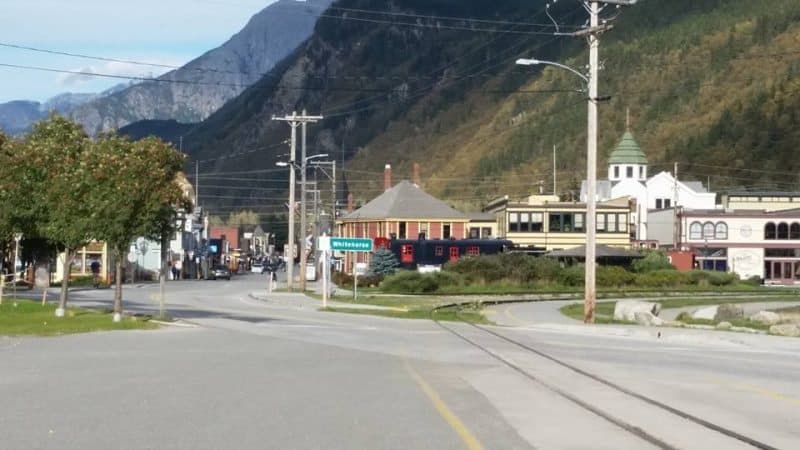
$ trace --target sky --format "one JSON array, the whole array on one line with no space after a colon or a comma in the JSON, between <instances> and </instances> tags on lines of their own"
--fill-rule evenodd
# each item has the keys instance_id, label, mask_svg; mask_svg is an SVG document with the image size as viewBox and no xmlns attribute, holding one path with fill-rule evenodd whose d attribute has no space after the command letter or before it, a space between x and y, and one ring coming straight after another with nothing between
<instances>
[{"instance_id":1,"label":"sky","mask_svg":"<svg viewBox=\"0 0 800 450\"><path fill-rule=\"evenodd\" d=\"M250 17L277 0L140 0L132 1L110 0L4 0L0 21L0 43L109 58L179 66L222 44L244 27ZM27 100L42 101L64 92L100 92L126 80L55 73L0 66L0 103L12 100ZM0 64L8 64L129 76L156 76L171 69L54 55L0 46Z\"/></svg>"}]
</instances>

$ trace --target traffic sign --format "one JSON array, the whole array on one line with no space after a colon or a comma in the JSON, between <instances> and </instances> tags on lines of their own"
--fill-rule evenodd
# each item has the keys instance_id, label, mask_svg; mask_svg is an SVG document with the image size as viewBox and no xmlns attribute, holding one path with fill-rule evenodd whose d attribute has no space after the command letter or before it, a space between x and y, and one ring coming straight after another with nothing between
<instances>
[{"instance_id":1,"label":"traffic sign","mask_svg":"<svg viewBox=\"0 0 800 450\"><path fill-rule=\"evenodd\" d=\"M365 238L350 238L330 237L329 240L331 250L342 251L365 252L371 252L373 248L373 243L371 239Z\"/></svg>"}]
</instances>

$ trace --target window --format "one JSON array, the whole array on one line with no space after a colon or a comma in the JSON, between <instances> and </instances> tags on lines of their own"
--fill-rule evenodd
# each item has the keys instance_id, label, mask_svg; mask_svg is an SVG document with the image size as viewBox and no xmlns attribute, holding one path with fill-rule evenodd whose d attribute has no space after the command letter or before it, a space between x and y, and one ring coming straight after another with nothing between
<instances>
[{"instance_id":1,"label":"window","mask_svg":"<svg viewBox=\"0 0 800 450\"><path fill-rule=\"evenodd\" d=\"M607 225L607 232L616 232L617 230L617 225L616 220L617 218L615 214L608 214L606 215Z\"/></svg>"},{"instance_id":2,"label":"window","mask_svg":"<svg viewBox=\"0 0 800 450\"><path fill-rule=\"evenodd\" d=\"M584 217L585 215L580 213L576 213L574 217L574 231L578 232L582 232L585 230L584 223Z\"/></svg>"},{"instance_id":3,"label":"window","mask_svg":"<svg viewBox=\"0 0 800 450\"><path fill-rule=\"evenodd\" d=\"M520 218L519 228L521 232L529 232L530 230L530 213L521 213L519 214Z\"/></svg>"},{"instance_id":4,"label":"window","mask_svg":"<svg viewBox=\"0 0 800 450\"><path fill-rule=\"evenodd\" d=\"M664 204L664 209L667 209L671 207L671 199L665 199L663 200Z\"/></svg>"},{"instance_id":5,"label":"window","mask_svg":"<svg viewBox=\"0 0 800 450\"><path fill-rule=\"evenodd\" d=\"M776 226L774 223L770 222L768 223L767 223L765 227L764 238L768 240L772 240L776 239Z\"/></svg>"},{"instance_id":6,"label":"window","mask_svg":"<svg viewBox=\"0 0 800 450\"><path fill-rule=\"evenodd\" d=\"M658 198L656 199L655 200L655 208L658 209L662 209L663 207L662 199Z\"/></svg>"},{"instance_id":7,"label":"window","mask_svg":"<svg viewBox=\"0 0 800 450\"><path fill-rule=\"evenodd\" d=\"M714 224L710 222L707 222L703 224L703 239L714 239Z\"/></svg>"},{"instance_id":8,"label":"window","mask_svg":"<svg viewBox=\"0 0 800 450\"><path fill-rule=\"evenodd\" d=\"M700 222L694 222L690 225L689 234L689 238L694 240L698 240L702 239L702 226Z\"/></svg>"},{"instance_id":9,"label":"window","mask_svg":"<svg viewBox=\"0 0 800 450\"><path fill-rule=\"evenodd\" d=\"M549 213L549 232L571 232L575 231L574 226L575 214L571 213ZM581 220L582 223L582 217Z\"/></svg>"},{"instance_id":10,"label":"window","mask_svg":"<svg viewBox=\"0 0 800 450\"><path fill-rule=\"evenodd\" d=\"M469 238L472 239L478 239L480 236L480 228L476 227L470 227L469 230Z\"/></svg>"},{"instance_id":11,"label":"window","mask_svg":"<svg viewBox=\"0 0 800 450\"><path fill-rule=\"evenodd\" d=\"M477 246L468 246L466 249L466 255L469 256L477 256L480 254L479 247Z\"/></svg>"},{"instance_id":12,"label":"window","mask_svg":"<svg viewBox=\"0 0 800 450\"><path fill-rule=\"evenodd\" d=\"M399 238L401 239L405 239L407 238L406 229L406 222L399 222Z\"/></svg>"},{"instance_id":13,"label":"window","mask_svg":"<svg viewBox=\"0 0 800 450\"><path fill-rule=\"evenodd\" d=\"M424 233L426 239L429 235L429 223L427 222L421 222L419 225L419 233L420 235Z\"/></svg>"},{"instance_id":14,"label":"window","mask_svg":"<svg viewBox=\"0 0 800 450\"><path fill-rule=\"evenodd\" d=\"M444 224L442 225L443 229L443 239L449 239L451 236L451 228L450 224Z\"/></svg>"},{"instance_id":15,"label":"window","mask_svg":"<svg viewBox=\"0 0 800 450\"><path fill-rule=\"evenodd\" d=\"M777 232L777 239L788 239L789 237L789 227L787 223L778 223Z\"/></svg>"},{"instance_id":16,"label":"window","mask_svg":"<svg viewBox=\"0 0 800 450\"><path fill-rule=\"evenodd\" d=\"M543 232L543 213L531 213L531 225L530 232Z\"/></svg>"},{"instance_id":17,"label":"window","mask_svg":"<svg viewBox=\"0 0 800 450\"><path fill-rule=\"evenodd\" d=\"M491 238L492 230L492 228L490 227L482 227L481 230L481 238L482 238L486 239Z\"/></svg>"},{"instance_id":18,"label":"window","mask_svg":"<svg viewBox=\"0 0 800 450\"><path fill-rule=\"evenodd\" d=\"M606 224L605 215L603 214L597 214L596 217L596 230L599 231L605 231L606 229Z\"/></svg>"},{"instance_id":19,"label":"window","mask_svg":"<svg viewBox=\"0 0 800 450\"><path fill-rule=\"evenodd\" d=\"M444 251L443 250L444 247L442 246L436 246L434 250L434 251L435 256L443 256Z\"/></svg>"},{"instance_id":20,"label":"window","mask_svg":"<svg viewBox=\"0 0 800 450\"><path fill-rule=\"evenodd\" d=\"M633 178L633 168L632 166L628 166L627 168L626 166L626 177L629 178Z\"/></svg>"},{"instance_id":21,"label":"window","mask_svg":"<svg viewBox=\"0 0 800 450\"><path fill-rule=\"evenodd\" d=\"M639 169L639 177L640 179L644 178L644 166L640 166Z\"/></svg>"},{"instance_id":22,"label":"window","mask_svg":"<svg viewBox=\"0 0 800 450\"><path fill-rule=\"evenodd\" d=\"M626 232L627 230L627 215L625 214L617 214L617 231L622 232Z\"/></svg>"},{"instance_id":23,"label":"window","mask_svg":"<svg viewBox=\"0 0 800 450\"><path fill-rule=\"evenodd\" d=\"M790 239L795 240L800 239L800 223L791 223L790 230Z\"/></svg>"},{"instance_id":24,"label":"window","mask_svg":"<svg viewBox=\"0 0 800 450\"><path fill-rule=\"evenodd\" d=\"M508 231L511 232L518 232L520 231L519 226L519 213L514 212L510 212L512 213L509 213L508 226Z\"/></svg>"},{"instance_id":25,"label":"window","mask_svg":"<svg viewBox=\"0 0 800 450\"><path fill-rule=\"evenodd\" d=\"M718 222L715 227L715 239L722 240L727 239L728 232L728 228L726 223L722 222Z\"/></svg>"},{"instance_id":26,"label":"window","mask_svg":"<svg viewBox=\"0 0 800 450\"><path fill-rule=\"evenodd\" d=\"M614 166L613 169L614 173L614 177L615 179L620 177L620 175L619 166Z\"/></svg>"}]
</instances>

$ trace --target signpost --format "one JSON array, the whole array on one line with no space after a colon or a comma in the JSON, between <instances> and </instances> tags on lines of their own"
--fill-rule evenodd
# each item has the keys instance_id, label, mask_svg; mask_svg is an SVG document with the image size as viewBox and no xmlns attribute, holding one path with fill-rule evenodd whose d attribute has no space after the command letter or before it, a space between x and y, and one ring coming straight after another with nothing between
<instances>
[{"instance_id":1,"label":"signpost","mask_svg":"<svg viewBox=\"0 0 800 450\"><path fill-rule=\"evenodd\" d=\"M361 252L371 252L373 248L373 241L368 238L352 238L330 237L324 235L320 237L318 242L319 248L322 252L323 264L323 308L327 308L327 300L329 289L328 285L330 278L329 274L330 268L329 258L332 251ZM358 274L354 273L354 296L356 295L357 289L357 278ZM366 266L356 267L354 272L360 270L366 270Z\"/></svg>"}]
</instances>

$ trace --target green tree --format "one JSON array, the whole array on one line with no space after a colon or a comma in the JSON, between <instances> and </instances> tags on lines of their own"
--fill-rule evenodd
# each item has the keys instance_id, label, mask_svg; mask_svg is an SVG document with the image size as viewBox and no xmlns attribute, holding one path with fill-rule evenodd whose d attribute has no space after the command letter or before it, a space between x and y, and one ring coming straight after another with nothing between
<instances>
[{"instance_id":1,"label":"green tree","mask_svg":"<svg viewBox=\"0 0 800 450\"><path fill-rule=\"evenodd\" d=\"M96 221L97 211L92 192L92 164L90 151L91 142L80 125L57 115L35 124L32 131L21 144L15 147L14 154L17 184L13 186L12 211L14 225L27 236L44 238L57 244L63 251L63 261L64 273L56 316L63 316L68 298L68 287L73 257L78 249L93 238L91 224Z\"/></svg>"},{"instance_id":2,"label":"green tree","mask_svg":"<svg viewBox=\"0 0 800 450\"><path fill-rule=\"evenodd\" d=\"M164 242L175 223L176 209L183 207L184 196L177 179L183 163L183 158L172 146L152 137L134 142L125 137L110 134L101 136L93 144L94 163L92 176L95 181L93 194L96 198L93 203L97 206L97 219L93 225L94 236L107 242L115 260L115 285L114 304L115 320L122 314L122 261L132 241L140 235L162 241L162 249L166 248Z\"/></svg>"},{"instance_id":3,"label":"green tree","mask_svg":"<svg viewBox=\"0 0 800 450\"><path fill-rule=\"evenodd\" d=\"M394 274L400 265L394 254L389 249L383 248L378 248L373 254L370 264L369 271L372 274L386 276Z\"/></svg>"}]
</instances>

